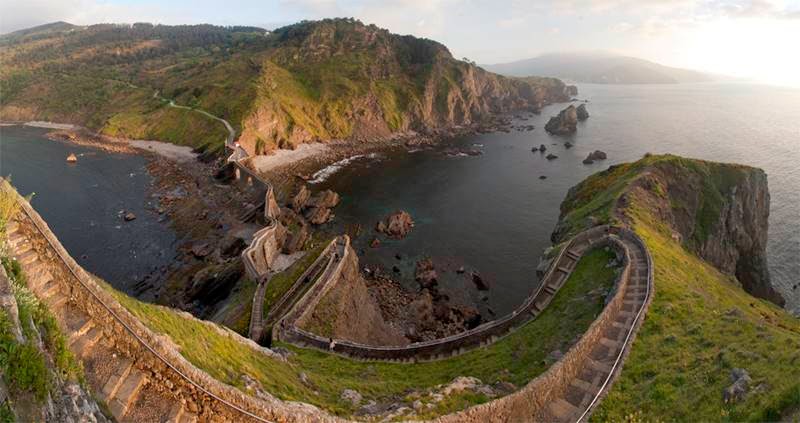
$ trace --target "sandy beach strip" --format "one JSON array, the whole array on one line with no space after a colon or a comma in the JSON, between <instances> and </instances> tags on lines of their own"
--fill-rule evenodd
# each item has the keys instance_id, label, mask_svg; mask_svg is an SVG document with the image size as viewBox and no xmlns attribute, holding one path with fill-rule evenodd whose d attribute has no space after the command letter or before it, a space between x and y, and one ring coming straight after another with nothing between
<instances>
[{"instance_id":1,"label":"sandy beach strip","mask_svg":"<svg viewBox=\"0 0 800 423\"><path fill-rule=\"evenodd\" d=\"M304 159L320 155L330 150L328 145L321 143L300 144L296 149L292 150L283 149L274 151L273 154L254 156L249 159L250 166L256 171L260 173L266 173L280 167L294 163Z\"/></svg>"},{"instance_id":2,"label":"sandy beach strip","mask_svg":"<svg viewBox=\"0 0 800 423\"><path fill-rule=\"evenodd\" d=\"M179 162L186 162L196 160L198 154L194 153L192 148L187 146L181 146L169 143L157 141L137 140L128 140L128 144L132 147L143 150L153 152L169 159Z\"/></svg>"}]
</instances>

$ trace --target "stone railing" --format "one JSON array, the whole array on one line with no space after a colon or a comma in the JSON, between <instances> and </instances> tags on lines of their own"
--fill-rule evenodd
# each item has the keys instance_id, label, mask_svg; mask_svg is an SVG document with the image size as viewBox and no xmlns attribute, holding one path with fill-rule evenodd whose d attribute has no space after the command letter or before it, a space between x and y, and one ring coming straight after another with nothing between
<instances>
[{"instance_id":1,"label":"stone railing","mask_svg":"<svg viewBox=\"0 0 800 423\"><path fill-rule=\"evenodd\" d=\"M184 404L192 404L206 420L241 421L333 421L337 419L317 409L300 404L283 402L273 398L265 399L255 398L217 380L185 359L170 341L150 330L103 288L81 267L72 258L36 211L22 197L18 196L22 212L17 219L22 224L27 221L43 240L44 247L53 258L52 270L63 276L55 278L74 304L85 313L103 330L104 338L113 343L115 349L134 360L137 367L149 373L152 381L179 396ZM16 191L3 187L16 195Z\"/></svg>"},{"instance_id":2,"label":"stone railing","mask_svg":"<svg viewBox=\"0 0 800 423\"><path fill-rule=\"evenodd\" d=\"M646 311L653 283L652 260L644 244L636 234L626 229L612 228L613 235L605 241L616 249L622 249L625 266L618 279L614 296L576 344L571 347L560 360L551 366L548 370L531 381L523 388L507 396L458 412L437 418L436 422L441 423L499 421L546 421L554 420L547 407L565 394L574 380L593 362L591 353L624 312L623 307L626 292L633 276L631 272L631 252L626 242L630 242L641 250L646 257L647 274L645 299L626 335L624 341L606 378L589 404L568 420L581 421L588 415L606 393L614 377L619 374L624 357L628 352Z\"/></svg>"},{"instance_id":3,"label":"stone railing","mask_svg":"<svg viewBox=\"0 0 800 423\"><path fill-rule=\"evenodd\" d=\"M496 320L488 322L458 334L434 340L415 343L405 346L381 346L367 345L346 340L326 338L301 329L299 323L305 315L311 313L316 305L337 281L340 275L336 272L320 277L315 285L293 309L282 318L273 330L273 336L277 339L303 346L308 346L344 355L352 358L406 362L442 359L463 353L472 349L488 345L495 342L515 329L535 318L545 309L568 278L571 271L570 264L578 262L578 258L567 253L574 254L576 250L582 252L596 245L606 243L611 232L619 233L620 229L603 225L592 228L577 235L566 243L552 263L537 289L512 313Z\"/></svg>"}]
</instances>

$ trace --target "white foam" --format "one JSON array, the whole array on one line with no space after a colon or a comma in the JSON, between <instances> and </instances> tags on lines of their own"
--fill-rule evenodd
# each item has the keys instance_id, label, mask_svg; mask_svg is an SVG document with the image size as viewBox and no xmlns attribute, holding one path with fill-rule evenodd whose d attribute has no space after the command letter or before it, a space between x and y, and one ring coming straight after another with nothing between
<instances>
[{"instance_id":1,"label":"white foam","mask_svg":"<svg viewBox=\"0 0 800 423\"><path fill-rule=\"evenodd\" d=\"M380 154L374 153L364 155L356 155L340 160L321 169L313 174L308 182L310 184L317 184L325 181L329 177L345 167L356 160L363 158L374 159L378 158Z\"/></svg>"}]
</instances>

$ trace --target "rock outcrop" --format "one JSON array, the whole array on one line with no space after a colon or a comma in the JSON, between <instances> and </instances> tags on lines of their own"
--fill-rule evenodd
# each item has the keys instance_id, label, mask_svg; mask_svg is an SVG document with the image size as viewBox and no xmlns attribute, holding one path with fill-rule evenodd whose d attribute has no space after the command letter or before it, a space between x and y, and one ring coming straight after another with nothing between
<instances>
[{"instance_id":1,"label":"rock outcrop","mask_svg":"<svg viewBox=\"0 0 800 423\"><path fill-rule=\"evenodd\" d=\"M583 160L583 164L591 164L599 160L604 160L608 157L607 156L605 152L599 150L595 150L595 151L590 153L587 157L587 158Z\"/></svg>"},{"instance_id":2,"label":"rock outcrop","mask_svg":"<svg viewBox=\"0 0 800 423\"><path fill-rule=\"evenodd\" d=\"M396 211L377 223L376 227L376 231L384 234L391 238L402 239L410 232L414 225L413 219L411 218L410 214L404 211Z\"/></svg>"},{"instance_id":3,"label":"rock outcrop","mask_svg":"<svg viewBox=\"0 0 800 423\"><path fill-rule=\"evenodd\" d=\"M581 104L576 108L577 118L580 122L581 121L587 120L590 116L586 108L586 104Z\"/></svg>"},{"instance_id":4,"label":"rock outcrop","mask_svg":"<svg viewBox=\"0 0 800 423\"><path fill-rule=\"evenodd\" d=\"M575 106L570 105L559 113L557 116L551 117L545 126L545 130L549 133L557 135L567 135L576 132L578 119L578 115Z\"/></svg>"},{"instance_id":5,"label":"rock outcrop","mask_svg":"<svg viewBox=\"0 0 800 423\"><path fill-rule=\"evenodd\" d=\"M598 181L607 178L626 178L616 198L616 210L624 216L628 211L629 198L633 196L672 231L672 238L681 242L688 248L723 272L735 276L748 293L783 306L785 301L770 283L766 254L770 197L767 182L767 176L763 170L741 165L710 162L665 155L647 157L635 163L614 166L593 176L570 190L561 207L562 216L551 238L558 243L575 230L575 219L564 219L565 215L587 195L593 195L592 187L609 183ZM583 226L599 224L597 216L588 215L578 222Z\"/></svg>"}]
</instances>

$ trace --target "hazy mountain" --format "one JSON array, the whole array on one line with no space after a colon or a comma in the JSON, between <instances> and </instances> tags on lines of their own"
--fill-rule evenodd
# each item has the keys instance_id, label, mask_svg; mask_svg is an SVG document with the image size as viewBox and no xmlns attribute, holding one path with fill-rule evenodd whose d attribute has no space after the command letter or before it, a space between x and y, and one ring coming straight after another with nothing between
<instances>
[{"instance_id":1,"label":"hazy mountain","mask_svg":"<svg viewBox=\"0 0 800 423\"><path fill-rule=\"evenodd\" d=\"M714 76L696 71L665 66L638 58L622 56L605 53L551 53L532 58L503 64L485 65L484 68L493 72L511 76L541 75L561 78L578 82L591 83L622 84L654 84L700 82L707 82L713 80Z\"/></svg>"}]
</instances>

